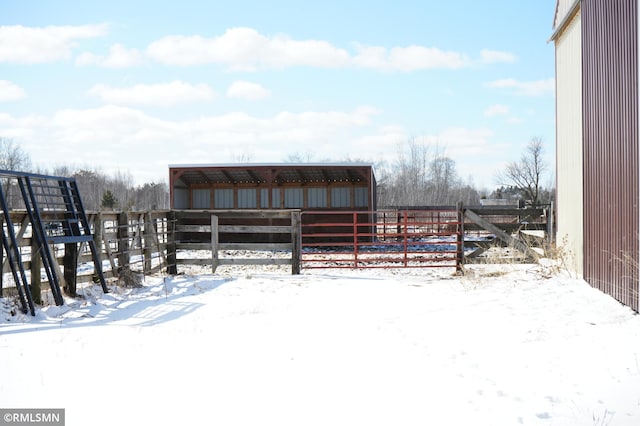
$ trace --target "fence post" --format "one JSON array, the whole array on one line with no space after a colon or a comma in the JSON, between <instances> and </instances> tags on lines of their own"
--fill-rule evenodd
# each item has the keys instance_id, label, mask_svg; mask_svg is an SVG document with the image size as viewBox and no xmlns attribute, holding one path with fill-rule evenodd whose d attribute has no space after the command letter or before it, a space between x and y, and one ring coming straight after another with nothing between
<instances>
[{"instance_id":1,"label":"fence post","mask_svg":"<svg viewBox=\"0 0 640 426\"><path fill-rule=\"evenodd\" d=\"M149 211L145 211L142 215L143 218L142 239L144 245L143 250L143 273L146 275L152 268L152 257L154 241L153 237L154 233L154 224L152 221L151 215Z\"/></svg>"},{"instance_id":2,"label":"fence post","mask_svg":"<svg viewBox=\"0 0 640 426\"><path fill-rule=\"evenodd\" d=\"M176 214L173 210L167 213L167 269L167 273L171 275L177 275L176 242L175 236L176 226Z\"/></svg>"},{"instance_id":3,"label":"fence post","mask_svg":"<svg viewBox=\"0 0 640 426\"><path fill-rule=\"evenodd\" d=\"M31 292L33 303L41 305L42 303L41 290L42 276L41 278L42 259L39 253L36 253L39 249L35 236L32 236L31 241L31 270L30 268L31 276Z\"/></svg>"},{"instance_id":4,"label":"fence post","mask_svg":"<svg viewBox=\"0 0 640 426\"><path fill-rule=\"evenodd\" d=\"M64 268L63 273L66 284L65 290L67 294L73 297L76 297L77 281L77 270L78 248L78 243L69 243L64 245L64 251L63 264ZM57 262L54 256L54 262Z\"/></svg>"},{"instance_id":5,"label":"fence post","mask_svg":"<svg viewBox=\"0 0 640 426\"><path fill-rule=\"evenodd\" d=\"M218 215L211 215L211 238L212 260L212 273L216 273L215 272L219 264L218 247L219 249L219 238Z\"/></svg>"},{"instance_id":6,"label":"fence post","mask_svg":"<svg viewBox=\"0 0 640 426\"><path fill-rule=\"evenodd\" d=\"M403 253L404 251L403 259L403 263L404 267L408 267L408 250L409 228L409 214L410 214L408 210L403 210L403 229L404 227L403 236Z\"/></svg>"},{"instance_id":7,"label":"fence post","mask_svg":"<svg viewBox=\"0 0 640 426\"><path fill-rule=\"evenodd\" d=\"M456 272L464 275L464 218L463 203L459 201L456 205L457 215L457 223L458 221L456 236Z\"/></svg>"},{"instance_id":8,"label":"fence post","mask_svg":"<svg viewBox=\"0 0 640 426\"><path fill-rule=\"evenodd\" d=\"M295 275L300 274L301 264L301 211L293 211L291 214L291 231L292 253L292 274Z\"/></svg>"},{"instance_id":9,"label":"fence post","mask_svg":"<svg viewBox=\"0 0 640 426\"><path fill-rule=\"evenodd\" d=\"M354 249L353 247L354 261L354 268L358 268L358 221L357 212L353 212L353 241Z\"/></svg>"},{"instance_id":10,"label":"fence post","mask_svg":"<svg viewBox=\"0 0 640 426\"><path fill-rule=\"evenodd\" d=\"M129 241L129 216L127 212L121 212L117 217L118 224L117 228L118 262L118 268L117 273L120 273L123 267L128 266L130 262Z\"/></svg>"},{"instance_id":11,"label":"fence post","mask_svg":"<svg viewBox=\"0 0 640 426\"><path fill-rule=\"evenodd\" d=\"M551 201L548 209L547 210L547 237L548 245L552 245L555 241L555 224L554 222L555 218L554 203L555 202Z\"/></svg>"},{"instance_id":12,"label":"fence post","mask_svg":"<svg viewBox=\"0 0 640 426\"><path fill-rule=\"evenodd\" d=\"M93 237L96 250L101 261L103 260L104 243L103 239L104 237L104 226L103 217L101 212L98 212L94 214L95 216L93 222L94 227L93 232ZM93 282L99 282L98 272L94 271L93 278Z\"/></svg>"}]
</instances>

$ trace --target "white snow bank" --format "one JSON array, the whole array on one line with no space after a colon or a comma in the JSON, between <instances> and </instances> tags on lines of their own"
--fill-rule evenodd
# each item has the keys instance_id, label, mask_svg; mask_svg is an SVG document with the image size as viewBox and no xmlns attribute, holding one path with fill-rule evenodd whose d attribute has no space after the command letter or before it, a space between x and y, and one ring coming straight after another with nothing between
<instances>
[{"instance_id":1,"label":"white snow bank","mask_svg":"<svg viewBox=\"0 0 640 426\"><path fill-rule=\"evenodd\" d=\"M0 326L0 350L4 367L0 376L1 407L65 407L67 425L167 424L278 425L640 425L640 317L582 281L556 275L548 280L548 272L530 265L474 265L463 278L451 275L452 270L333 270L308 272L297 276L255 268L228 268L219 275L188 275L147 277L144 288L101 295L100 289L84 288L86 300L42 308L35 317L4 313L5 324Z\"/></svg>"}]
</instances>

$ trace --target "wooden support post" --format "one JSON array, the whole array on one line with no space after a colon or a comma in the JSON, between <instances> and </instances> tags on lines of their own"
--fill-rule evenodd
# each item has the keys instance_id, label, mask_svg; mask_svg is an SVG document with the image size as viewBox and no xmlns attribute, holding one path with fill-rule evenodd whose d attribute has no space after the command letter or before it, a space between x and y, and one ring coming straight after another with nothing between
<instances>
[{"instance_id":1,"label":"wooden support post","mask_svg":"<svg viewBox=\"0 0 640 426\"><path fill-rule=\"evenodd\" d=\"M143 234L142 239L143 245L143 273L146 274L152 269L152 259L154 240L154 223L152 223L151 214L147 211L140 216L143 220L143 226L142 230Z\"/></svg>"},{"instance_id":2,"label":"wooden support post","mask_svg":"<svg viewBox=\"0 0 640 426\"><path fill-rule=\"evenodd\" d=\"M291 214L291 224L292 260L292 274L296 275L300 274L301 266L301 211L293 211Z\"/></svg>"},{"instance_id":3,"label":"wooden support post","mask_svg":"<svg viewBox=\"0 0 640 426\"><path fill-rule=\"evenodd\" d=\"M170 211L167 215L167 273L173 275L177 275L176 238L175 234L176 228L176 215L174 211Z\"/></svg>"},{"instance_id":4,"label":"wooden support post","mask_svg":"<svg viewBox=\"0 0 640 426\"><path fill-rule=\"evenodd\" d=\"M100 228L103 229L102 240L102 244L104 248L104 251L107 257L110 264L110 268L112 277L117 277L117 267L113 251L111 249L111 242L108 238L107 233L104 232L104 220L100 212L98 219L100 224Z\"/></svg>"},{"instance_id":5,"label":"wooden support post","mask_svg":"<svg viewBox=\"0 0 640 426\"><path fill-rule=\"evenodd\" d=\"M219 225L218 216L214 215L211 215L211 239L212 261L212 272L214 275L219 263L219 257L218 253L219 245Z\"/></svg>"},{"instance_id":6,"label":"wooden support post","mask_svg":"<svg viewBox=\"0 0 640 426\"><path fill-rule=\"evenodd\" d=\"M97 212L93 218L93 226L94 224L93 233L94 243L100 259L102 259L103 246L104 224L101 212ZM94 271L92 280L95 284L100 281L97 271Z\"/></svg>"},{"instance_id":7,"label":"wooden support post","mask_svg":"<svg viewBox=\"0 0 640 426\"><path fill-rule=\"evenodd\" d=\"M547 237L548 245L551 245L555 243L555 225L554 221L555 219L554 202L552 200L547 211Z\"/></svg>"},{"instance_id":8,"label":"wooden support post","mask_svg":"<svg viewBox=\"0 0 640 426\"><path fill-rule=\"evenodd\" d=\"M115 273L119 273L123 267L128 266L130 262L129 241L129 216L127 212L121 212L117 217L118 224L117 226L118 264L118 269Z\"/></svg>"},{"instance_id":9,"label":"wooden support post","mask_svg":"<svg viewBox=\"0 0 640 426\"><path fill-rule=\"evenodd\" d=\"M30 264L31 280L31 292L33 303L41 305L42 303L41 289L42 277L41 271L42 265L42 258L40 253L38 252L39 248L35 237L32 236L31 241L31 260Z\"/></svg>"},{"instance_id":10,"label":"wooden support post","mask_svg":"<svg viewBox=\"0 0 640 426\"><path fill-rule=\"evenodd\" d=\"M77 270L78 248L78 243L69 243L64 245L64 254L63 263L64 269L63 273L65 282L66 284L64 288L65 293L72 297L76 297L77 283ZM54 256L54 262L58 262L57 261Z\"/></svg>"},{"instance_id":11,"label":"wooden support post","mask_svg":"<svg viewBox=\"0 0 640 426\"><path fill-rule=\"evenodd\" d=\"M160 263L159 267L166 266L167 264L167 258L164 251L161 246L160 239L158 235L158 223L153 215L149 211L149 221L151 222L151 226L149 230L150 235L152 242L152 247L154 243L160 259ZM163 232L165 232L164 236L166 237L166 229L165 227ZM166 238L164 240L166 243Z\"/></svg>"}]
</instances>

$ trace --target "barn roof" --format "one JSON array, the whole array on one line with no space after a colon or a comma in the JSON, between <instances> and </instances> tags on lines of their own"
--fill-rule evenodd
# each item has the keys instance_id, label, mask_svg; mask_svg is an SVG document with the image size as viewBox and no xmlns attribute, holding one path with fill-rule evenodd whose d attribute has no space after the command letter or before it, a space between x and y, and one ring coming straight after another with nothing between
<instances>
[{"instance_id":1,"label":"barn roof","mask_svg":"<svg viewBox=\"0 0 640 426\"><path fill-rule=\"evenodd\" d=\"M294 183L300 184L346 182L353 183L374 181L371 163L281 163L277 164L253 163L240 164L177 164L169 165L170 173L173 179L178 179L188 186L199 184L251 184L255 185L271 183L275 184Z\"/></svg>"},{"instance_id":2,"label":"barn roof","mask_svg":"<svg viewBox=\"0 0 640 426\"><path fill-rule=\"evenodd\" d=\"M575 0L571 3L568 2L571 0L557 0L552 28L553 29L553 33L548 41L555 41L564 30L569 22L573 19L581 5L581 0ZM563 4L565 10L561 10L561 1Z\"/></svg>"}]
</instances>

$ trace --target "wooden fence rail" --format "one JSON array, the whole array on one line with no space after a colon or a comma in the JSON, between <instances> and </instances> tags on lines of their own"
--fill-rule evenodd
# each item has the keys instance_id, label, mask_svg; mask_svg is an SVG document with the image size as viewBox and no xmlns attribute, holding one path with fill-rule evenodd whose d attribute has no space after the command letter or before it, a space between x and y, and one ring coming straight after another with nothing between
<instances>
[{"instance_id":1,"label":"wooden fence rail","mask_svg":"<svg viewBox=\"0 0 640 426\"><path fill-rule=\"evenodd\" d=\"M300 273L302 233L300 210L154 210L150 211L115 211L87 212L94 240L99 251L105 278L119 278L124 267L138 274L149 274L165 270L170 274L177 274L179 265L210 265L214 273L220 265L261 265L270 264L291 265L293 274ZM531 229L546 229L552 237L553 212L545 209L511 209L470 207L464 210L464 232L482 228L510 242L516 229L524 227ZM86 243L80 243L76 253L65 252L65 244L54 246L55 264L62 288L67 286L65 279L84 284L95 280L91 253ZM25 211L11 211L10 214L21 255L21 261L29 275L33 292L39 293L41 284L48 278L42 274L38 256L31 257L33 246L29 217ZM4 250L0 250L0 259L4 273L0 274L0 297L4 288L13 287L8 271ZM290 253L289 257L250 258L248 252L263 251ZM528 249L520 244L514 244L526 253ZM190 255L190 251L201 251L199 256ZM45 210L42 214L46 220L48 214Z\"/></svg>"},{"instance_id":2,"label":"wooden fence rail","mask_svg":"<svg viewBox=\"0 0 640 426\"><path fill-rule=\"evenodd\" d=\"M121 267L125 266L140 273L154 273L166 266L166 252L168 224L166 211L122 212L106 212L86 212L94 239L100 252L105 278L117 277ZM33 243L29 218L25 211L11 211L11 220L18 229L16 233L22 256L22 262L25 270L30 271L33 283L42 280L40 262L37 256L31 257ZM77 262L77 282L89 282L93 280L93 268L86 266L93 262L86 243L81 243L77 249L77 256L65 256L65 245L54 245L55 264L62 279L69 274L69 270L74 268ZM53 215L43 211L42 215L44 219L54 219ZM6 259L2 255L3 272L7 266ZM0 273L0 284L4 275Z\"/></svg>"},{"instance_id":3,"label":"wooden fence rail","mask_svg":"<svg viewBox=\"0 0 640 426\"><path fill-rule=\"evenodd\" d=\"M169 267L169 273L177 273L176 265L210 265L213 273L220 265L291 265L293 274L300 274L300 210L209 210L203 211L183 210L173 212L173 223L175 224L168 247L167 258L172 259L174 266ZM246 252L264 252L272 252L281 251L291 253L289 258L269 258L247 257ZM241 251L243 256L220 256L220 251ZM200 251L210 256L181 256L179 255Z\"/></svg>"}]
</instances>

